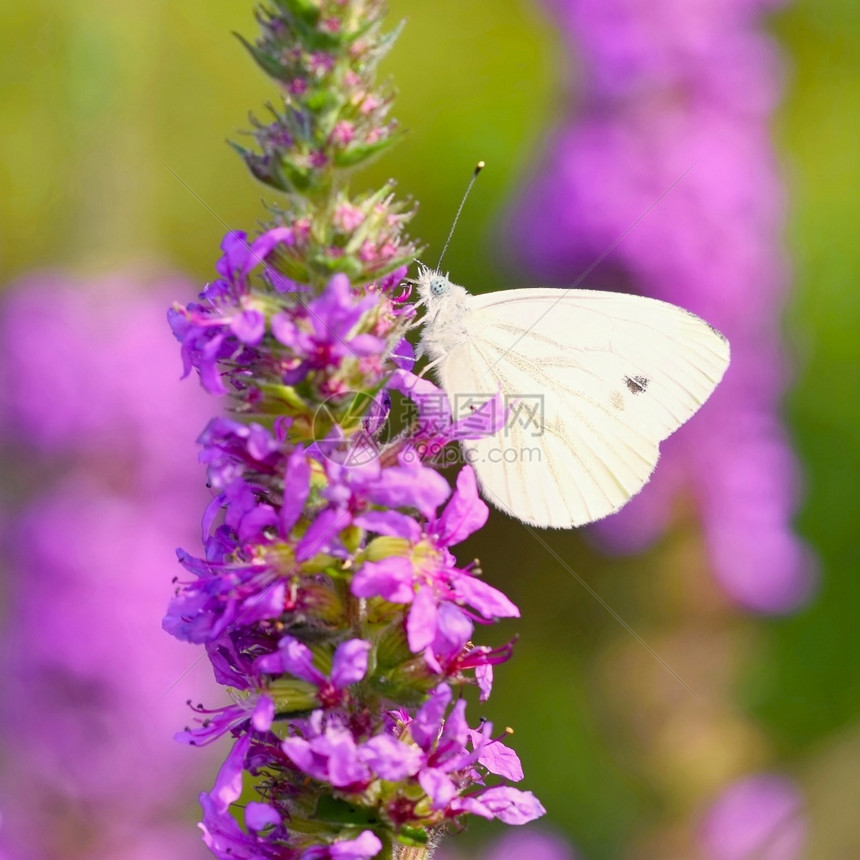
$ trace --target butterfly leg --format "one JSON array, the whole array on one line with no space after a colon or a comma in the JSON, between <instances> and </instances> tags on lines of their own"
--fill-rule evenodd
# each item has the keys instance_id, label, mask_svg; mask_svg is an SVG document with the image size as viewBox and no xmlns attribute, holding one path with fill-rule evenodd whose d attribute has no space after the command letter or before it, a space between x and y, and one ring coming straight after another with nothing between
<instances>
[{"instance_id":1,"label":"butterfly leg","mask_svg":"<svg viewBox=\"0 0 860 860\"><path fill-rule=\"evenodd\" d=\"M444 359L448 356L442 356L430 362L422 369L418 375L420 379L421 378L425 377L428 371L439 364ZM420 354L416 352L416 360L420 358Z\"/></svg>"}]
</instances>

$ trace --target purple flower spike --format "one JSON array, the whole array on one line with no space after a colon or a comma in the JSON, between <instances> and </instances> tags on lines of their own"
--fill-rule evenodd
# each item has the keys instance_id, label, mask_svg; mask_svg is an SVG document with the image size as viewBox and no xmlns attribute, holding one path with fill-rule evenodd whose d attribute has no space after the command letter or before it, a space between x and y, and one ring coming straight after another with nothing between
<instances>
[{"instance_id":1,"label":"purple flower spike","mask_svg":"<svg viewBox=\"0 0 860 860\"><path fill-rule=\"evenodd\" d=\"M362 680L368 669L368 655L372 643L359 639L349 640L339 645L333 654L331 675L327 676L313 665L313 654L307 646L291 636L286 636L279 642L278 652L260 657L256 663L256 670L270 674L288 673L318 687L318 697L320 702L330 707L341 704L346 688Z\"/></svg>"},{"instance_id":2,"label":"purple flower spike","mask_svg":"<svg viewBox=\"0 0 860 860\"><path fill-rule=\"evenodd\" d=\"M453 549L485 524L488 514L471 467L460 470L453 493L435 458L444 447L495 432L507 418L499 398L489 398L455 421L444 392L411 371L415 358L406 336L417 314L401 281L418 250L403 232L414 208L396 200L390 185L357 196L348 191L347 173L393 141L389 93L374 86L373 72L387 45L378 0L332 1L312 15L298 14L291 4L271 4L258 18L262 32L250 50L261 67L276 78L285 97L264 123L254 118L253 149L236 146L254 177L281 192L273 221L256 239L234 230L224 237L216 278L191 302L168 313L186 375L195 370L205 390L230 402L230 416L212 419L198 438L211 496L202 516L202 549L177 551L183 569L162 625L178 639L204 645L218 682L231 688L231 702L220 707L192 706L192 725L177 738L198 747L228 735L234 743L211 791L201 796L203 840L214 856L227 860L367 860L433 841L436 833L476 815L521 825L544 811L531 795L509 786L523 777L518 757L483 725L470 729L461 687L477 686L483 702L492 690L493 669L511 657L512 643L493 648L474 642L479 626L520 614L510 599L479 575L477 563L459 564ZM391 410L405 398L415 405L419 419L393 434Z\"/></svg>"}]
</instances>

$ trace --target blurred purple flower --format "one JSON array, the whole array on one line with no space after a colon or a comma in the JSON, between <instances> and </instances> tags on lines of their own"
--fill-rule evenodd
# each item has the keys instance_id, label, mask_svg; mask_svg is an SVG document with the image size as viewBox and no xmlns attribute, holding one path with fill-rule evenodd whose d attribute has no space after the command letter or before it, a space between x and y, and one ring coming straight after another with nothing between
<instances>
[{"instance_id":1,"label":"blurred purple flower","mask_svg":"<svg viewBox=\"0 0 860 860\"><path fill-rule=\"evenodd\" d=\"M585 285L642 293L680 305L702 316L726 334L732 345L732 364L718 391L695 419L664 444L662 461L649 485L619 513L594 528L617 551L638 551L657 538L670 522L680 500L697 504L715 577L734 600L754 612L792 612L808 600L814 586L814 563L790 527L798 495L797 469L779 412L788 373L779 338L779 316L789 280L780 238L785 204L768 128L780 89L779 60L773 43L760 30L761 14L780 0L659 0L544 0L574 52L583 57L582 111L555 132L541 161L548 168L529 185L518 204L511 231L515 253L532 275L568 286L587 273Z\"/></svg>"},{"instance_id":2,"label":"blurred purple flower","mask_svg":"<svg viewBox=\"0 0 860 860\"><path fill-rule=\"evenodd\" d=\"M0 666L9 691L0 714L0 730L8 740L0 773L1 851L12 860L56 860L206 856L183 820L183 803L206 770L206 761L171 739L176 726L189 718L183 699L213 689L204 672L194 671L178 689L169 689L194 664L193 654L159 633L159 621L175 566L173 546L192 537L184 526L202 501L202 471L193 465L191 440L210 409L180 385L173 343L162 322L166 296L190 291L186 283L174 277L153 282L122 275L81 283L57 272L31 276L9 287L0 311L0 429L5 471L19 488L5 511L1 546L7 570L4 586L9 610L0 639Z\"/></svg>"},{"instance_id":3,"label":"blurred purple flower","mask_svg":"<svg viewBox=\"0 0 860 860\"><path fill-rule=\"evenodd\" d=\"M804 812L804 801L797 786L789 779L776 775L764 774L745 778L729 786L712 805L706 814L700 830L700 841L705 860L796 860L803 855L806 841L807 822Z\"/></svg>"}]
</instances>

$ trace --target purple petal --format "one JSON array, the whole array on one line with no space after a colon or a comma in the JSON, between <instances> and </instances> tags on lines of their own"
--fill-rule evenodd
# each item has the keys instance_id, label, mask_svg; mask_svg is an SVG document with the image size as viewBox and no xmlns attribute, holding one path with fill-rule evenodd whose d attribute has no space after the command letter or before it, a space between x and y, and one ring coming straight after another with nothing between
<instances>
[{"instance_id":1,"label":"purple petal","mask_svg":"<svg viewBox=\"0 0 860 860\"><path fill-rule=\"evenodd\" d=\"M270 528L278 529L279 523L279 516L272 506L265 504L258 504L253 509L242 517L238 525L238 530L239 539L243 542L256 542L263 537L264 531ZM228 510L228 523L231 518Z\"/></svg>"},{"instance_id":2,"label":"purple petal","mask_svg":"<svg viewBox=\"0 0 860 860\"><path fill-rule=\"evenodd\" d=\"M465 466L458 475L454 494L439 518L433 529L442 545L447 547L459 543L484 526L489 514L489 507L478 497L477 482L474 470L471 466Z\"/></svg>"},{"instance_id":3,"label":"purple petal","mask_svg":"<svg viewBox=\"0 0 860 860\"><path fill-rule=\"evenodd\" d=\"M278 826L281 822L281 816L271 805L255 801L251 801L247 803L245 810L245 823L249 830L254 831L260 831L269 826Z\"/></svg>"},{"instance_id":4,"label":"purple petal","mask_svg":"<svg viewBox=\"0 0 860 860\"><path fill-rule=\"evenodd\" d=\"M376 562L366 561L356 573L351 584L351 592L357 597L382 597L392 603L411 603L414 597L413 584L413 570L411 561L401 556L392 556Z\"/></svg>"},{"instance_id":5,"label":"purple petal","mask_svg":"<svg viewBox=\"0 0 860 860\"><path fill-rule=\"evenodd\" d=\"M255 346L263 339L266 329L266 322L264 314L257 310L249 309L241 312L232 319L229 327L239 340L249 345Z\"/></svg>"},{"instance_id":6,"label":"purple petal","mask_svg":"<svg viewBox=\"0 0 860 860\"><path fill-rule=\"evenodd\" d=\"M514 825L520 825L528 823L544 815L546 811L542 805L532 793L504 786L497 786L483 791L479 796L480 802L490 810L496 818L507 824Z\"/></svg>"},{"instance_id":7,"label":"purple petal","mask_svg":"<svg viewBox=\"0 0 860 860\"><path fill-rule=\"evenodd\" d=\"M450 777L443 771L437 768L426 768L418 774L418 781L432 802L433 808L438 809L446 808L457 793L456 786Z\"/></svg>"},{"instance_id":8,"label":"purple petal","mask_svg":"<svg viewBox=\"0 0 860 860\"><path fill-rule=\"evenodd\" d=\"M349 340L349 348L351 352L359 356L377 355L385 352L385 341L371 334L365 333L357 336Z\"/></svg>"},{"instance_id":9,"label":"purple petal","mask_svg":"<svg viewBox=\"0 0 860 860\"><path fill-rule=\"evenodd\" d=\"M202 536L202 541L205 542L210 533L211 527L213 523L219 514L225 503L225 498L223 494L217 494L208 504L204 511L201 522ZM176 552L184 552L181 549ZM185 553L186 557L189 554Z\"/></svg>"},{"instance_id":10,"label":"purple petal","mask_svg":"<svg viewBox=\"0 0 860 860\"><path fill-rule=\"evenodd\" d=\"M475 667L475 677L480 692L479 701L483 703L487 701L491 694L492 690L494 675L493 665L489 664L484 664Z\"/></svg>"},{"instance_id":11,"label":"purple petal","mask_svg":"<svg viewBox=\"0 0 860 860\"><path fill-rule=\"evenodd\" d=\"M269 730L274 720L275 712L275 706L273 700L263 694L258 701L252 714L251 721L252 726L258 731L264 732Z\"/></svg>"},{"instance_id":12,"label":"purple petal","mask_svg":"<svg viewBox=\"0 0 860 860\"><path fill-rule=\"evenodd\" d=\"M208 795L217 810L222 812L227 810L231 804L239 798L242 792L244 764L246 755L250 745L250 735L246 734L235 742L225 761L219 770L212 790Z\"/></svg>"},{"instance_id":13,"label":"purple petal","mask_svg":"<svg viewBox=\"0 0 860 860\"><path fill-rule=\"evenodd\" d=\"M439 608L433 647L434 652L442 656L452 656L460 652L472 636L474 629L474 624L459 608L449 603L443 603Z\"/></svg>"},{"instance_id":14,"label":"purple petal","mask_svg":"<svg viewBox=\"0 0 860 860\"><path fill-rule=\"evenodd\" d=\"M338 646L334 656L330 679L336 688L341 689L346 687L363 679L367 671L368 663L368 654L371 647L371 643L361 639L351 639Z\"/></svg>"},{"instance_id":15,"label":"purple petal","mask_svg":"<svg viewBox=\"0 0 860 860\"><path fill-rule=\"evenodd\" d=\"M331 845L330 852L332 860L369 860L377 855L382 849L382 844L378 837L371 831L364 831L356 839L339 841Z\"/></svg>"},{"instance_id":16,"label":"purple petal","mask_svg":"<svg viewBox=\"0 0 860 860\"><path fill-rule=\"evenodd\" d=\"M224 340L225 335L221 334L211 338L203 350L199 362L198 367L201 383L208 392L214 394L224 394L228 391L222 380L221 375L217 368L216 362L218 353Z\"/></svg>"},{"instance_id":17,"label":"purple petal","mask_svg":"<svg viewBox=\"0 0 860 860\"><path fill-rule=\"evenodd\" d=\"M509 413L501 396L498 392L492 398L480 400L474 405L474 411L468 413L454 424L450 431L450 436L459 440L480 439L495 434L505 426Z\"/></svg>"},{"instance_id":18,"label":"purple petal","mask_svg":"<svg viewBox=\"0 0 860 860\"><path fill-rule=\"evenodd\" d=\"M244 626L249 626L259 621L279 617L283 611L286 589L286 584L282 581L269 583L262 591L249 597L241 603L241 609L235 622Z\"/></svg>"},{"instance_id":19,"label":"purple petal","mask_svg":"<svg viewBox=\"0 0 860 860\"><path fill-rule=\"evenodd\" d=\"M458 797L453 800L450 807L452 812L466 812L480 816L486 819L492 819L495 815L488 807L481 803L479 799L472 797Z\"/></svg>"},{"instance_id":20,"label":"purple petal","mask_svg":"<svg viewBox=\"0 0 860 860\"><path fill-rule=\"evenodd\" d=\"M310 491L310 466L301 449L297 449L288 460L284 483L284 500L280 512L283 534L288 536L301 515Z\"/></svg>"},{"instance_id":21,"label":"purple petal","mask_svg":"<svg viewBox=\"0 0 860 860\"><path fill-rule=\"evenodd\" d=\"M200 795L200 801L203 812L203 820L199 826L203 834L202 840L211 853L219 860L258 860L260 855L256 837L246 834L240 827L229 811L220 809L205 792Z\"/></svg>"},{"instance_id":22,"label":"purple petal","mask_svg":"<svg viewBox=\"0 0 860 860\"><path fill-rule=\"evenodd\" d=\"M270 322L270 326L273 336L281 343L286 346L296 349L300 340L300 333L298 328L291 316L285 311L274 315Z\"/></svg>"},{"instance_id":23,"label":"purple petal","mask_svg":"<svg viewBox=\"0 0 860 860\"><path fill-rule=\"evenodd\" d=\"M516 753L510 748L499 741L491 741L484 745L477 761L484 766L492 773L515 782L521 781L524 775L521 763Z\"/></svg>"},{"instance_id":24,"label":"purple petal","mask_svg":"<svg viewBox=\"0 0 860 860\"><path fill-rule=\"evenodd\" d=\"M369 782L372 777L368 768L360 759L357 746L353 738L349 732L343 731L336 734L330 733L329 756L328 766L329 780L334 786L343 788Z\"/></svg>"},{"instance_id":25,"label":"purple petal","mask_svg":"<svg viewBox=\"0 0 860 860\"><path fill-rule=\"evenodd\" d=\"M245 269L249 251L246 232L236 230L228 232L223 238L220 246L224 253L216 264L216 270L225 278L233 282L234 274Z\"/></svg>"},{"instance_id":26,"label":"purple petal","mask_svg":"<svg viewBox=\"0 0 860 860\"><path fill-rule=\"evenodd\" d=\"M288 227L279 227L268 231L254 241L249 250L243 273L247 274L250 270L263 262L265 258L269 255L276 245L283 244L290 246L294 244L294 232Z\"/></svg>"},{"instance_id":27,"label":"purple petal","mask_svg":"<svg viewBox=\"0 0 860 860\"><path fill-rule=\"evenodd\" d=\"M414 653L419 653L432 643L436 635L436 626L438 610L435 598L430 588L420 588L414 598L407 619L406 629L410 650Z\"/></svg>"},{"instance_id":28,"label":"purple petal","mask_svg":"<svg viewBox=\"0 0 860 860\"><path fill-rule=\"evenodd\" d=\"M247 426L232 422L246 432L240 433L237 428L237 434L245 438L248 453L256 460L263 461L271 454L280 452L280 445L267 428L257 423L253 423Z\"/></svg>"},{"instance_id":29,"label":"purple petal","mask_svg":"<svg viewBox=\"0 0 860 860\"><path fill-rule=\"evenodd\" d=\"M519 617L520 613L518 608L499 590L472 575L463 575L456 578L454 585L454 590L463 601L477 610L485 618Z\"/></svg>"},{"instance_id":30,"label":"purple petal","mask_svg":"<svg viewBox=\"0 0 860 860\"><path fill-rule=\"evenodd\" d=\"M350 517L347 512L334 508L328 508L318 515L298 544L295 557L298 562L305 561L318 553L327 552L336 540L340 532L350 524Z\"/></svg>"},{"instance_id":31,"label":"purple petal","mask_svg":"<svg viewBox=\"0 0 860 860\"><path fill-rule=\"evenodd\" d=\"M447 499L451 491L447 481L436 471L417 464L411 465L407 464L384 469L378 481L368 489L368 498L375 503L391 507L416 507L423 515L428 517L435 513L436 508Z\"/></svg>"},{"instance_id":32,"label":"purple petal","mask_svg":"<svg viewBox=\"0 0 860 860\"><path fill-rule=\"evenodd\" d=\"M285 636L280 640L278 652L282 659L283 670L288 672L301 679L317 685L323 684L327 678L313 664L313 655L309 648L301 642L291 636Z\"/></svg>"},{"instance_id":33,"label":"purple petal","mask_svg":"<svg viewBox=\"0 0 860 860\"><path fill-rule=\"evenodd\" d=\"M391 354L391 358L397 367L408 372L411 371L415 361L413 345L404 337L397 344Z\"/></svg>"},{"instance_id":34,"label":"purple petal","mask_svg":"<svg viewBox=\"0 0 860 860\"><path fill-rule=\"evenodd\" d=\"M393 781L401 781L418 772L423 761L423 756L420 750L389 735L381 735L373 738L362 745L359 752L361 759L379 776L383 779Z\"/></svg>"},{"instance_id":35,"label":"purple petal","mask_svg":"<svg viewBox=\"0 0 860 860\"><path fill-rule=\"evenodd\" d=\"M477 748L475 752L469 752L466 748L466 743L470 736L470 731L465 719L466 701L460 698L444 723L438 746L441 754L437 762L444 767L445 772L460 770L476 761L482 747ZM492 724L484 723L483 730L488 736L492 729ZM482 740L484 735L476 733Z\"/></svg>"},{"instance_id":36,"label":"purple petal","mask_svg":"<svg viewBox=\"0 0 860 860\"><path fill-rule=\"evenodd\" d=\"M445 684L441 684L434 689L428 699L418 710L414 719L410 724L410 731L415 741L426 751L431 747L439 735L446 710L452 698L451 689Z\"/></svg>"},{"instance_id":37,"label":"purple petal","mask_svg":"<svg viewBox=\"0 0 860 860\"><path fill-rule=\"evenodd\" d=\"M288 738L283 741L281 746L283 751L299 769L309 776L324 781L327 777L325 766L317 761L308 741L302 738Z\"/></svg>"},{"instance_id":38,"label":"purple petal","mask_svg":"<svg viewBox=\"0 0 860 860\"><path fill-rule=\"evenodd\" d=\"M420 526L408 515L395 511L368 511L354 519L354 524L368 531L387 536L403 537L412 542L416 542L420 539L421 533Z\"/></svg>"}]
</instances>

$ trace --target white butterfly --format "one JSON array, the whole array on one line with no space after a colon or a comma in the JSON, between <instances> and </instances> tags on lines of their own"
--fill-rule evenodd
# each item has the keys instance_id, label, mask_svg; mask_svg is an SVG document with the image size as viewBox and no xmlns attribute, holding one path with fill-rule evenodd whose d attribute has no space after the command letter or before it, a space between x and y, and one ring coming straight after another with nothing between
<instances>
[{"instance_id":1,"label":"white butterfly","mask_svg":"<svg viewBox=\"0 0 860 860\"><path fill-rule=\"evenodd\" d=\"M510 408L506 424L495 436L463 443L468 461L474 466L484 498L504 511L534 526L568 528L598 520L618 510L646 484L658 461L660 443L695 413L713 391L729 364L729 343L720 333L692 313L659 300L605 291L543 288L516 289L473 296L442 273L422 266L416 284L426 311L419 350L428 355L456 414L468 399L485 401L499 393Z\"/></svg>"}]
</instances>

